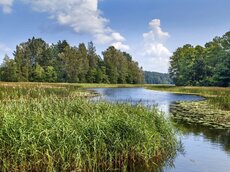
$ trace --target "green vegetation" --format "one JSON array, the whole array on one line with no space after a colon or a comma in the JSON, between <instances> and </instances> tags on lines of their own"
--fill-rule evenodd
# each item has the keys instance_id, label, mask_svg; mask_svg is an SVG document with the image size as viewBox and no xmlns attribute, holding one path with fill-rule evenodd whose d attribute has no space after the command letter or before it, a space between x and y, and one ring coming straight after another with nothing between
<instances>
[{"instance_id":1,"label":"green vegetation","mask_svg":"<svg viewBox=\"0 0 230 172\"><path fill-rule=\"evenodd\" d=\"M150 85L146 87L149 89L163 91L167 91L175 93L192 94L199 95L205 97L209 104L215 106L215 108L219 108L220 109L229 111L230 109L230 88L216 87L180 87L169 85Z\"/></svg>"},{"instance_id":2,"label":"green vegetation","mask_svg":"<svg viewBox=\"0 0 230 172\"><path fill-rule=\"evenodd\" d=\"M177 93L190 94L194 94L206 97L226 96L230 95L230 88L218 87L199 87L183 86L165 85L147 85L147 88L150 89L162 91L167 91Z\"/></svg>"},{"instance_id":3,"label":"green vegetation","mask_svg":"<svg viewBox=\"0 0 230 172\"><path fill-rule=\"evenodd\" d=\"M221 96L213 97L208 99L209 104L213 105L215 108L221 109L225 110L230 111L230 96L224 95L226 96Z\"/></svg>"},{"instance_id":4,"label":"green vegetation","mask_svg":"<svg viewBox=\"0 0 230 172\"><path fill-rule=\"evenodd\" d=\"M96 49L92 42L89 43L87 48L83 42L77 48L76 46L72 47L65 41L60 41L56 44L49 45L44 40L32 38L16 47L13 59L6 56L3 63L0 67L0 81L17 82L58 82L81 83L96 83L127 84L125 83L133 84L144 83L144 75L142 69L139 67L137 62L133 61L131 55L125 52L121 52L113 47L109 47L106 51L103 52L103 59L98 55L96 53Z\"/></svg>"},{"instance_id":5,"label":"green vegetation","mask_svg":"<svg viewBox=\"0 0 230 172\"><path fill-rule=\"evenodd\" d=\"M180 103L174 106L173 114L175 118L179 120L182 119L190 123L198 123L207 126L211 126L215 128L229 128L230 116L229 118L230 104L230 32L228 32L221 37L217 37L203 47L199 46L194 47L191 45L186 45L180 48L175 51L170 59L170 65L169 72L172 79L176 86L186 86L184 87L177 87L170 85L148 86L146 87L153 90L168 91L176 93L181 93L194 94L203 96L207 99L204 101L192 103L193 102ZM187 87L189 86L220 86L218 87ZM229 87L227 88L221 88L223 87Z\"/></svg>"},{"instance_id":6,"label":"green vegetation","mask_svg":"<svg viewBox=\"0 0 230 172\"><path fill-rule=\"evenodd\" d=\"M191 45L186 45L181 48L178 48L173 54L170 60L170 67L169 72L171 77L176 85L181 86L221 86L225 87L230 86L230 32L228 32L221 37L216 37L210 42L205 45L205 47L198 46L194 47Z\"/></svg>"},{"instance_id":7,"label":"green vegetation","mask_svg":"<svg viewBox=\"0 0 230 172\"><path fill-rule=\"evenodd\" d=\"M156 85L152 86L148 86L149 89L163 91L167 91L175 93L192 94L199 95L205 97L206 99L202 101L194 102L182 102L172 105L171 109L174 117L177 121L185 121L189 123L198 124L206 126L213 128L230 128L230 92L230 88L216 87L180 87L167 85L163 85L159 86Z\"/></svg>"},{"instance_id":8,"label":"green vegetation","mask_svg":"<svg viewBox=\"0 0 230 172\"><path fill-rule=\"evenodd\" d=\"M1 95L0 102L0 171L103 171L116 169L125 171L131 168L133 164L139 163L148 168L152 165L162 163L166 160L174 157L177 149L177 140L171 126L167 120L155 109L150 110L142 106L132 106L128 104L111 104L103 102L94 103L78 96L88 97L89 93L79 89L84 85L66 84L17 83L1 83L0 90Z\"/></svg>"},{"instance_id":9,"label":"green vegetation","mask_svg":"<svg viewBox=\"0 0 230 172\"><path fill-rule=\"evenodd\" d=\"M144 71L145 79L145 83L148 84L172 84L172 80L170 79L169 74L164 73L152 72L148 71Z\"/></svg>"},{"instance_id":10,"label":"green vegetation","mask_svg":"<svg viewBox=\"0 0 230 172\"><path fill-rule=\"evenodd\" d=\"M220 129L230 129L230 111L227 111L219 109L214 106L210 105L211 104L207 101L203 101L199 102L181 102L177 104L172 105L170 110L173 115L173 119L177 120L175 121L180 121L192 124L197 124L211 128Z\"/></svg>"}]
</instances>

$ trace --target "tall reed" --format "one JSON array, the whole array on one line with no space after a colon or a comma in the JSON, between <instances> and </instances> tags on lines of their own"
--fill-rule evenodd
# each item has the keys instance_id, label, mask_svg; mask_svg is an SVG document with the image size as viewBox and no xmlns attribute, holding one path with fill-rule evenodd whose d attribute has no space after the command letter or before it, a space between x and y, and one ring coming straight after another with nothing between
<instances>
[{"instance_id":1,"label":"tall reed","mask_svg":"<svg viewBox=\"0 0 230 172\"><path fill-rule=\"evenodd\" d=\"M83 98L78 98L78 94L72 94L82 92L79 90L67 87L59 88L46 88L42 87L36 88L24 88L19 87L10 89L4 88L0 88L3 92L0 102L0 171L105 171L109 169L117 169L125 171L131 166L139 163L146 167L161 163L174 157L178 147L178 143L170 123L164 118L162 114L155 109L150 110L141 106L134 106L127 104L111 104L104 102L93 103Z\"/></svg>"}]
</instances>

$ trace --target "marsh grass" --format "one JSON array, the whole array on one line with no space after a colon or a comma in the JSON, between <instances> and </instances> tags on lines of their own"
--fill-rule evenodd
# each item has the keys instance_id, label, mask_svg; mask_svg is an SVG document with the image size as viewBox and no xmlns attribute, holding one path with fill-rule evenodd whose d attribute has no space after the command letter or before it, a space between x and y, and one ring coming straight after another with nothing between
<instances>
[{"instance_id":1,"label":"marsh grass","mask_svg":"<svg viewBox=\"0 0 230 172\"><path fill-rule=\"evenodd\" d=\"M208 102L214 106L214 107L225 110L230 111L230 95L228 96L222 96L212 97L208 99Z\"/></svg>"},{"instance_id":2,"label":"marsh grass","mask_svg":"<svg viewBox=\"0 0 230 172\"><path fill-rule=\"evenodd\" d=\"M168 91L176 93L180 93L195 94L203 96L213 96L230 95L230 88L228 87L195 87L184 86L184 87L169 85L148 85L147 87L150 89L164 91Z\"/></svg>"},{"instance_id":3,"label":"marsh grass","mask_svg":"<svg viewBox=\"0 0 230 172\"><path fill-rule=\"evenodd\" d=\"M15 85L0 86L1 93L0 104L0 171L97 171L120 170L125 171L137 163L141 164L147 168L152 166L166 162L174 157L178 148L178 143L171 125L163 116L162 114L155 109L150 110L142 106L133 106L129 104L111 104L104 102L91 102L78 96L88 94L78 89L78 86L53 84L42 85L38 84L25 84L18 86L15 82Z\"/></svg>"}]
</instances>

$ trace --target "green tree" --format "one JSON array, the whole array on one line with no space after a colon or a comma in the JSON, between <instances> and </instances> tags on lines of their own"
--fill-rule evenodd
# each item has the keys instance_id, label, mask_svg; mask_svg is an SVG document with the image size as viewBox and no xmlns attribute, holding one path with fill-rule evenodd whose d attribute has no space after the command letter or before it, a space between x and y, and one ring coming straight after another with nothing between
<instances>
[{"instance_id":1,"label":"green tree","mask_svg":"<svg viewBox=\"0 0 230 172\"><path fill-rule=\"evenodd\" d=\"M111 46L107 50L103 52L103 60L96 52L96 48L92 42L89 42L87 49L84 43L82 43L77 47L69 45L67 41L60 41L55 44L50 45L40 38L33 38L18 45L14 53L14 59L5 58L4 62L0 68L0 79L3 81L20 81L43 82L75 82L102 83L143 83L144 79L143 70L139 67L137 62L133 61L131 55L125 52L120 51Z\"/></svg>"},{"instance_id":2,"label":"green tree","mask_svg":"<svg viewBox=\"0 0 230 172\"><path fill-rule=\"evenodd\" d=\"M117 84L118 82L119 73L118 72L118 67L119 63L118 59L120 55L118 51L118 50L114 49L116 48L112 46L110 47L105 51L103 53L106 69L106 72L109 77L109 82L113 84Z\"/></svg>"},{"instance_id":3,"label":"green tree","mask_svg":"<svg viewBox=\"0 0 230 172\"><path fill-rule=\"evenodd\" d=\"M1 65L0 72L0 80L2 81L13 82L17 81L17 73L16 64L14 60L9 58L6 54L3 60L3 64Z\"/></svg>"},{"instance_id":4,"label":"green tree","mask_svg":"<svg viewBox=\"0 0 230 172\"><path fill-rule=\"evenodd\" d=\"M70 47L70 46L66 40L62 40L64 41L58 41L58 43L56 44L54 44L50 47L52 56L53 56L54 62L53 66L55 71L56 71L57 75L57 82L67 82L67 74L64 68L65 64L64 60L61 55L64 52L65 48Z\"/></svg>"},{"instance_id":5,"label":"green tree","mask_svg":"<svg viewBox=\"0 0 230 172\"><path fill-rule=\"evenodd\" d=\"M82 44L79 44L79 48L78 49L80 54L79 61L79 81L83 83L86 82L86 76L89 70L89 66L88 53L87 49L84 43L80 43Z\"/></svg>"},{"instance_id":6,"label":"green tree","mask_svg":"<svg viewBox=\"0 0 230 172\"><path fill-rule=\"evenodd\" d=\"M94 42L89 42L88 45L88 56L87 54L89 64L89 68L87 74L87 82L91 83L95 83L97 81L96 76L97 78L97 73L99 60L99 56L96 53L96 48L93 43Z\"/></svg>"},{"instance_id":7,"label":"green tree","mask_svg":"<svg viewBox=\"0 0 230 172\"><path fill-rule=\"evenodd\" d=\"M34 67L34 69L31 74L31 81L37 82L41 82L45 81L45 71L37 62Z\"/></svg>"},{"instance_id":8,"label":"green tree","mask_svg":"<svg viewBox=\"0 0 230 172\"><path fill-rule=\"evenodd\" d=\"M45 70L45 81L48 82L56 82L57 80L57 73L54 68L53 66L47 66Z\"/></svg>"},{"instance_id":9,"label":"green tree","mask_svg":"<svg viewBox=\"0 0 230 172\"><path fill-rule=\"evenodd\" d=\"M215 37L212 41L205 44L205 47L197 46L195 48L190 45L186 45L181 48L179 48L175 51L170 59L170 65L169 72L171 77L176 85L180 85L215 86L229 86L230 70L229 57L230 59L230 32L228 32L221 37Z\"/></svg>"},{"instance_id":10,"label":"green tree","mask_svg":"<svg viewBox=\"0 0 230 172\"><path fill-rule=\"evenodd\" d=\"M67 82L79 82L79 76L78 78L80 71L80 54L78 50L76 48L72 47L66 47L62 53L61 52L60 57L64 63L64 70L67 75Z\"/></svg>"}]
</instances>

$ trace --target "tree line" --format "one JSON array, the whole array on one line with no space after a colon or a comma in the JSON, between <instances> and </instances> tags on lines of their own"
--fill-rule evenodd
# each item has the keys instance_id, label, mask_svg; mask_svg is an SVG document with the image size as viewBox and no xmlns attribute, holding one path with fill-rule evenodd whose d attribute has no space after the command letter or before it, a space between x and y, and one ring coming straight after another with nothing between
<instances>
[{"instance_id":1,"label":"tree line","mask_svg":"<svg viewBox=\"0 0 230 172\"><path fill-rule=\"evenodd\" d=\"M122 52L111 46L102 53L103 59L98 55L96 53L96 49L93 43L89 42L87 46L83 43L81 43L77 46L70 46L67 41L59 41L58 43L50 45L40 38L37 39L33 37L26 42L21 43L17 46L12 58L10 58L6 55L0 68L0 81L17 82L60 82L83 83L100 83L123 84L125 83L136 84L144 82L144 74L142 68L140 68L137 62L133 61L132 56L126 52Z\"/></svg>"},{"instance_id":2,"label":"tree line","mask_svg":"<svg viewBox=\"0 0 230 172\"><path fill-rule=\"evenodd\" d=\"M194 86L221 86L225 87L230 86L230 32L228 32L221 37L216 37L210 42L206 43L204 47L200 46L193 46L188 44L183 46L179 48L175 51L170 59L170 66L169 70L170 76L175 84L181 86L189 85Z\"/></svg>"},{"instance_id":3,"label":"tree line","mask_svg":"<svg viewBox=\"0 0 230 172\"><path fill-rule=\"evenodd\" d=\"M144 71L145 79L145 83L148 84L172 84L172 81L169 75L170 74L164 73L152 72L148 71Z\"/></svg>"}]
</instances>

